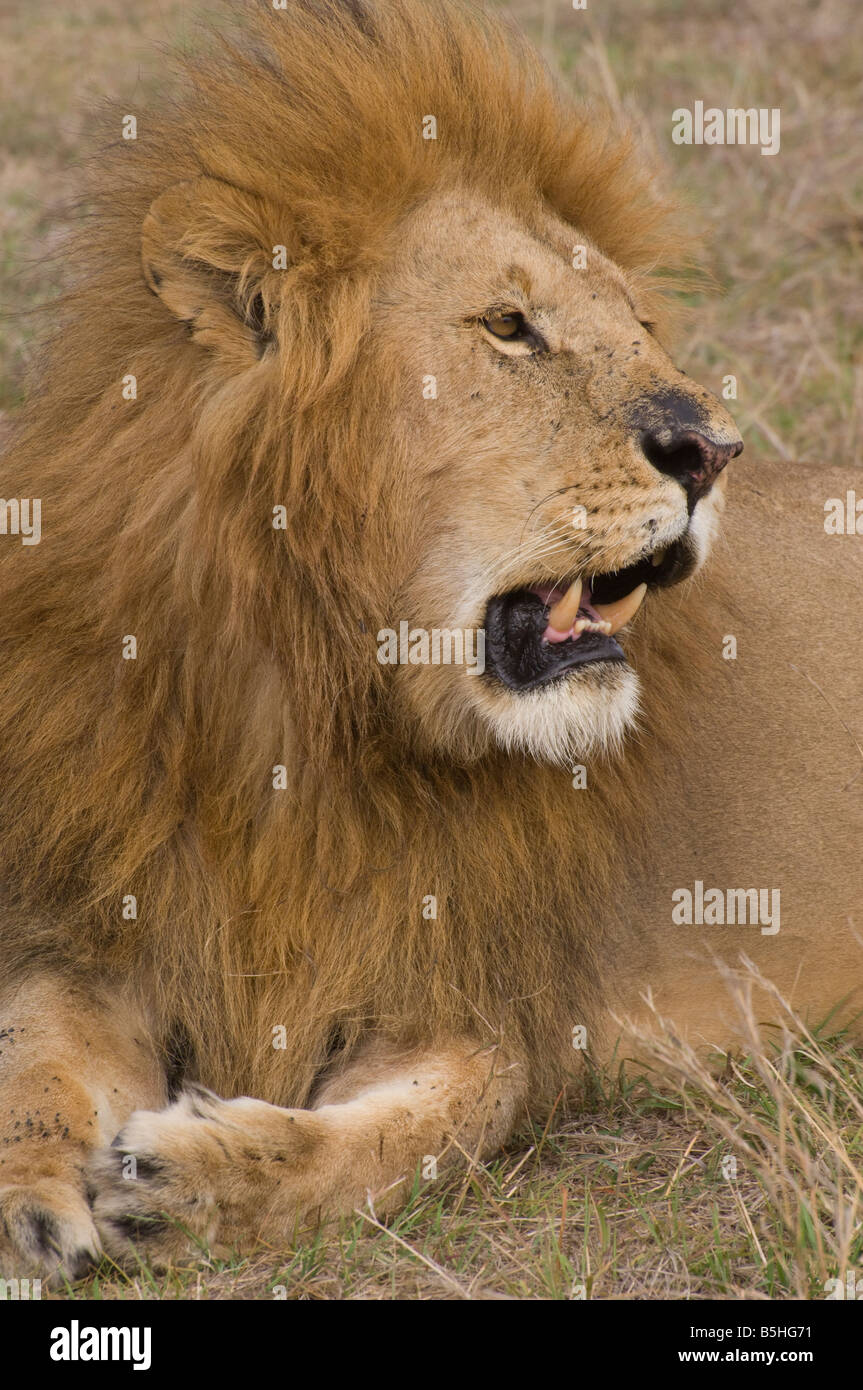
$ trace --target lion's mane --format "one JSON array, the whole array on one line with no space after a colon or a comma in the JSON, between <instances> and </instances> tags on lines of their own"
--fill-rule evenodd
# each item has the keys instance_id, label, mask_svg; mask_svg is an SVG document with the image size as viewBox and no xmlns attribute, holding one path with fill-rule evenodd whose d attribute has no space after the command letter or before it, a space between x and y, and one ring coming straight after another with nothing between
<instances>
[{"instance_id":1,"label":"lion's mane","mask_svg":"<svg viewBox=\"0 0 863 1390\"><path fill-rule=\"evenodd\" d=\"M635 796L625 775L610 766L576 813L567 777L500 754L461 766L418 754L388 702L384 670L373 660L400 505L384 440L391 404L385 364L363 355L383 246L399 219L447 181L516 212L539 196L622 265L638 272L680 263L681 240L625 142L560 95L534 51L503 24L445 0L291 0L285 12L262 0L243 9L236 36L215 40L203 57L182 59L179 89L156 110L139 114L137 141L120 139L120 114L110 116L111 141L92 162L80 228L64 253L70 279L3 464L4 494L42 498L42 544L0 549L0 866L3 969L27 971L37 959L64 973L141 983L163 1042L185 1038L208 1085L301 1104L326 1059L373 1025L408 1041L417 1031L494 1030L519 1040L545 1083L544 1058L563 1047L572 1025L587 1021L601 986L593 926L614 888L609 849ZM250 362L228 336L220 351L170 316L141 275L141 229L149 207L172 183L204 174L235 187L236 238L188 250L231 280L236 302L278 340L278 351ZM275 503L288 506L287 533L270 524ZM287 246L289 269L272 270L272 246ZM419 137L426 114L437 117L438 141ZM273 1025L287 1028L287 1053L271 1047ZM136 376L138 400L123 400L121 379ZM275 766L289 768L288 790L273 789ZM137 637L137 659L122 660L122 640ZM572 874L548 871L572 857Z\"/></svg>"}]
</instances>

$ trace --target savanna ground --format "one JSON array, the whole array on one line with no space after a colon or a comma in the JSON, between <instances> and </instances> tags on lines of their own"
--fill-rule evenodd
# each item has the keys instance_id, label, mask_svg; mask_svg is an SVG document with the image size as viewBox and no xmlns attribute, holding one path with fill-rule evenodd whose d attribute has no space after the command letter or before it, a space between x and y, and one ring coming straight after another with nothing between
<instances>
[{"instance_id":1,"label":"savanna ground","mask_svg":"<svg viewBox=\"0 0 863 1390\"><path fill-rule=\"evenodd\" d=\"M711 1069L668 1039L655 1050L679 1080L659 1090L648 1073L636 1080L595 1081L585 1113L557 1112L543 1132L525 1132L499 1161L445 1182L421 1185L405 1213L385 1229L368 1212L329 1230L296 1254L274 1251L225 1263L202 1254L201 1266L158 1275L144 1267L127 1276L105 1264L94 1278L65 1291L74 1298L236 1298L286 1296L290 1298L554 1298L757 1298L824 1297L824 1279L863 1267L863 1060L825 1025L812 1035L789 1012L787 1028L766 1051L756 1047ZM672 178L711 245L709 262L718 293L691 295L695 313L677 354L681 367L718 393L727 374L738 378L735 413L751 454L860 464L863 399L863 167L860 162L859 55L863 48L863 9L853 0L648 0L610 0L575 13L568 0L514 0L505 7L526 25L570 83L629 123ZM0 275L0 416L15 409L35 328L28 310L50 298L58 275L56 258L76 164L87 151L88 114L107 96L136 112L158 83L164 45L193 42L201 7L190 0L67 0L59 7L0 0ZM751 147L677 147L670 142L671 112L701 99L706 105L781 108L781 151L770 159Z\"/></svg>"}]
</instances>

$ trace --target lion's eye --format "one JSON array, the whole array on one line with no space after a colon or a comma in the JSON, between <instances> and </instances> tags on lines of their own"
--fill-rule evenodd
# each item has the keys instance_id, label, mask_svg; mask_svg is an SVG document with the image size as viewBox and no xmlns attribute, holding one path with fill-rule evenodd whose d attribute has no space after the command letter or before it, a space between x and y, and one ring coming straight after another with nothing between
<instances>
[{"instance_id":1,"label":"lion's eye","mask_svg":"<svg viewBox=\"0 0 863 1390\"><path fill-rule=\"evenodd\" d=\"M528 336L529 329L522 313L516 312L512 313L493 313L484 317L482 321L483 326L495 337L510 340Z\"/></svg>"},{"instance_id":2,"label":"lion's eye","mask_svg":"<svg viewBox=\"0 0 863 1390\"><path fill-rule=\"evenodd\" d=\"M523 356L548 350L544 339L520 311L496 310L488 313L479 320L480 327L500 346L499 350L511 355Z\"/></svg>"}]
</instances>

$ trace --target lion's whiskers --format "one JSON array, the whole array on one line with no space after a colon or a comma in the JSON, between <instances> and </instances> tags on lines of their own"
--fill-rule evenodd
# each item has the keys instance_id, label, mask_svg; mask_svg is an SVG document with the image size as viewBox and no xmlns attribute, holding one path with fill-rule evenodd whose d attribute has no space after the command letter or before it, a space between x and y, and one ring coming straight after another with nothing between
<instances>
[{"instance_id":1,"label":"lion's whiskers","mask_svg":"<svg viewBox=\"0 0 863 1390\"><path fill-rule=\"evenodd\" d=\"M521 541L503 556L496 560L488 575L490 593L512 577L512 570L517 566L521 570L561 553L571 544L572 537L560 528L566 524L555 518L542 526L529 541ZM560 575L554 577L563 580L570 574L578 573L579 560L577 543L567 558L567 563ZM531 577L537 580L545 578L540 572Z\"/></svg>"}]
</instances>

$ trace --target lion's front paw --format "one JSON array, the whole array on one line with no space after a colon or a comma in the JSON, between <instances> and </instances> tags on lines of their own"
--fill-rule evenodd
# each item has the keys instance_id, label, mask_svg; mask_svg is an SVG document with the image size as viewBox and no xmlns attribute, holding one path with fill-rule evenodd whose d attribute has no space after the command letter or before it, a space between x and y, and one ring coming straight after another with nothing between
<instances>
[{"instance_id":1,"label":"lion's front paw","mask_svg":"<svg viewBox=\"0 0 863 1390\"><path fill-rule=\"evenodd\" d=\"M7 1280L39 1278L57 1285L80 1278L99 1258L100 1248L98 1234L82 1190L69 1183L43 1181L0 1186L0 1276Z\"/></svg>"},{"instance_id":2,"label":"lion's front paw","mask_svg":"<svg viewBox=\"0 0 863 1390\"><path fill-rule=\"evenodd\" d=\"M93 1192L93 1214L106 1252L120 1261L128 1260L136 1251L156 1266L186 1256L192 1248L210 1248L218 1239L218 1214L208 1178L211 1165L206 1151L213 1138L201 1127L201 1098L188 1092L164 1111L136 1111L109 1147L95 1152L90 1161L87 1175Z\"/></svg>"},{"instance_id":3,"label":"lion's front paw","mask_svg":"<svg viewBox=\"0 0 863 1390\"><path fill-rule=\"evenodd\" d=\"M200 1088L191 1088L166 1110L135 1112L109 1148L98 1151L90 1161L88 1176L95 1193L93 1204L94 1217L106 1252L122 1262L140 1255L156 1266L164 1266L206 1249L216 1253L251 1247L267 1228L267 1220L280 1205L279 1190L290 1162L289 1144L277 1142L288 1112L249 1098L225 1101Z\"/></svg>"}]
</instances>

